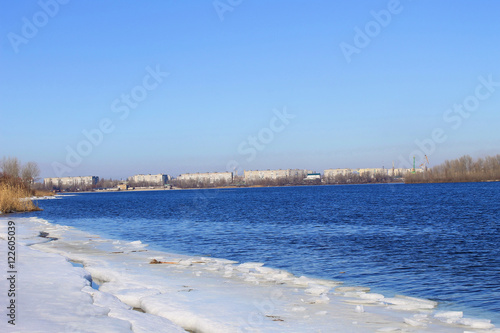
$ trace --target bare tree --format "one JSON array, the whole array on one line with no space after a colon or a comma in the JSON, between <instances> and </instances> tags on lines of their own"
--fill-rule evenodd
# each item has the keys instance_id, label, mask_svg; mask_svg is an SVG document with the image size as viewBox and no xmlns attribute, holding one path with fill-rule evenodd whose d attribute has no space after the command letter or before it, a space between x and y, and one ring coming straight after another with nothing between
<instances>
[{"instance_id":1,"label":"bare tree","mask_svg":"<svg viewBox=\"0 0 500 333\"><path fill-rule=\"evenodd\" d=\"M3 157L1 164L1 167L3 174L9 176L17 178L20 176L20 172L21 168L19 160L15 157Z\"/></svg>"},{"instance_id":2,"label":"bare tree","mask_svg":"<svg viewBox=\"0 0 500 333\"><path fill-rule=\"evenodd\" d=\"M500 155L492 156L487 156L484 158L478 158L475 162L470 156L466 155L451 161L447 160L440 165L434 167L428 171L423 173L406 175L405 182L409 183L430 182L455 182L478 181L485 181L500 180Z\"/></svg>"},{"instance_id":3,"label":"bare tree","mask_svg":"<svg viewBox=\"0 0 500 333\"><path fill-rule=\"evenodd\" d=\"M26 185L31 185L37 180L40 175L40 170L38 166L35 162L28 162L22 167L21 172L21 177L23 181Z\"/></svg>"}]
</instances>

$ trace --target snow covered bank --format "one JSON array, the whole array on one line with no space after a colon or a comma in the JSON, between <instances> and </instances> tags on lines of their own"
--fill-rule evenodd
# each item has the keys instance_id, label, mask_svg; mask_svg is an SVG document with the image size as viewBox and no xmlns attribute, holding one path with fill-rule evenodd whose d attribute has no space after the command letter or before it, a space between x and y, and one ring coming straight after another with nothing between
<instances>
[{"instance_id":1,"label":"snow covered bank","mask_svg":"<svg viewBox=\"0 0 500 333\"><path fill-rule=\"evenodd\" d=\"M48 196L47 195L41 196L33 196L22 199L23 200L39 201L42 200L59 200L65 198L63 197L76 196L75 194L57 194Z\"/></svg>"},{"instance_id":2,"label":"snow covered bank","mask_svg":"<svg viewBox=\"0 0 500 333\"><path fill-rule=\"evenodd\" d=\"M5 312L8 300L4 292L8 290L7 269L2 269L2 278L0 303L4 313L0 325L2 332L182 332L186 329L195 332L459 332L500 332L486 320L464 318L461 312L435 312L436 302L401 296L386 298L380 294L370 293L368 288L343 286L338 282L295 276L285 271L265 267L262 263L237 263L228 260L204 257L191 257L150 250L139 241L131 242L104 239L69 227L50 224L42 219L15 219L18 255L17 316L15 328L7 323ZM6 267L7 237L6 218L0 221L0 244L2 256L2 267ZM99 291L90 287L90 278L100 285ZM84 268L74 267L68 260L83 264Z\"/></svg>"},{"instance_id":3,"label":"snow covered bank","mask_svg":"<svg viewBox=\"0 0 500 333\"><path fill-rule=\"evenodd\" d=\"M0 332L153 332L186 332L166 319L138 312L122 303L114 296L90 288L90 274L81 268L75 267L63 256L34 250L28 245L52 241L46 237L37 237L39 232L21 227L16 232L17 243L16 248L16 266L17 278L14 289L6 278L12 275L6 273L7 244L5 228L6 220L1 220L0 243L2 259L2 277L0 285L1 295L0 300L2 311L0 326ZM15 318L13 322L9 323L12 319L6 315L10 312L7 307L11 299L15 300ZM6 292L10 288L15 291L13 297L9 297Z\"/></svg>"}]
</instances>

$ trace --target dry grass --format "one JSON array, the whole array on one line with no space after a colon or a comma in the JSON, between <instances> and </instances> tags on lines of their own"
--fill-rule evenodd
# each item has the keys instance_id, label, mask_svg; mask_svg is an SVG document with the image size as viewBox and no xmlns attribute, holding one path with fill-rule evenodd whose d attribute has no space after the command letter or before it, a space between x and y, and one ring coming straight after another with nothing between
<instances>
[{"instance_id":1,"label":"dry grass","mask_svg":"<svg viewBox=\"0 0 500 333\"><path fill-rule=\"evenodd\" d=\"M54 196L55 194L54 192L45 190L34 190L33 192L33 196L38 197L50 196Z\"/></svg>"},{"instance_id":2,"label":"dry grass","mask_svg":"<svg viewBox=\"0 0 500 333\"><path fill-rule=\"evenodd\" d=\"M0 212L5 213L35 211L41 210L32 201L28 199L30 196L30 191L26 189L23 185L18 183L2 182L0 185Z\"/></svg>"}]
</instances>

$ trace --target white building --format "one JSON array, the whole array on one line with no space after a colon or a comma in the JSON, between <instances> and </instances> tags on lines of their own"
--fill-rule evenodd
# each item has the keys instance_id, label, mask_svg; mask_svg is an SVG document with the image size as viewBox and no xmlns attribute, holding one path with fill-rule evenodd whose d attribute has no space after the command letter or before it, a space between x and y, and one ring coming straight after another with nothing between
<instances>
[{"instance_id":1,"label":"white building","mask_svg":"<svg viewBox=\"0 0 500 333\"><path fill-rule=\"evenodd\" d=\"M99 177L95 176L79 176L75 177L62 177L44 178L44 186L66 187L70 187L74 186L79 187L85 187L92 186L96 185L99 181Z\"/></svg>"},{"instance_id":2,"label":"white building","mask_svg":"<svg viewBox=\"0 0 500 333\"><path fill-rule=\"evenodd\" d=\"M167 183L171 178L172 177L166 174L156 174L152 175L150 174L146 175L142 174L138 174L128 178L128 182L133 182L137 184L141 184L142 183L150 185L163 185Z\"/></svg>"},{"instance_id":3,"label":"white building","mask_svg":"<svg viewBox=\"0 0 500 333\"><path fill-rule=\"evenodd\" d=\"M372 178L376 175L387 175L391 176L392 170L393 169L377 168L360 168L356 170L360 175L364 175L369 174Z\"/></svg>"},{"instance_id":4,"label":"white building","mask_svg":"<svg viewBox=\"0 0 500 333\"><path fill-rule=\"evenodd\" d=\"M211 173L190 173L182 174L175 180L182 181L193 181L197 183L207 183L212 184L220 182L225 182L229 184L233 182L233 172L213 172Z\"/></svg>"},{"instance_id":5,"label":"white building","mask_svg":"<svg viewBox=\"0 0 500 333\"><path fill-rule=\"evenodd\" d=\"M246 183L250 183L269 180L273 181L278 180L289 180L287 181L296 180L302 180L308 176L309 170L297 169L287 169L283 170L279 169L280 170L244 170L244 178Z\"/></svg>"},{"instance_id":6,"label":"white building","mask_svg":"<svg viewBox=\"0 0 500 333\"><path fill-rule=\"evenodd\" d=\"M348 176L354 174L364 175L369 174L372 178L376 175L385 175L393 177L401 177L407 174L412 172L412 169L398 168L363 168L351 169L347 168L341 169L328 169L324 170L324 177L327 179L332 179L339 175ZM416 169L415 171L416 173L423 172L423 169Z\"/></svg>"},{"instance_id":7,"label":"white building","mask_svg":"<svg viewBox=\"0 0 500 333\"><path fill-rule=\"evenodd\" d=\"M306 177L303 179L307 181L317 180L321 180L321 174L319 173L308 173Z\"/></svg>"},{"instance_id":8,"label":"white building","mask_svg":"<svg viewBox=\"0 0 500 333\"><path fill-rule=\"evenodd\" d=\"M327 178L333 178L338 175L341 175L346 176L351 174L355 171L354 170L347 168L341 169L337 168L339 169L328 169L324 170L324 177Z\"/></svg>"}]
</instances>

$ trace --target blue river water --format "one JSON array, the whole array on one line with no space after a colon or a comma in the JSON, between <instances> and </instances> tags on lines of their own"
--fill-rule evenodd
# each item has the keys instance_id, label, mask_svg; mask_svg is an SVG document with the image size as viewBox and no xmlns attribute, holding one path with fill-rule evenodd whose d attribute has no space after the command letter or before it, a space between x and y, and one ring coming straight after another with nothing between
<instances>
[{"instance_id":1,"label":"blue river water","mask_svg":"<svg viewBox=\"0 0 500 333\"><path fill-rule=\"evenodd\" d=\"M185 254L211 256L245 262L263 262L268 266L287 270L295 274L343 281L346 285L363 285L389 297L395 294L426 298L438 301L442 309L463 310L466 316L491 319L494 324L500 325L500 183L455 183L451 184L400 184L321 186L130 192L98 193L83 193L57 200L41 200L37 203L44 211L20 215L44 218L53 223L73 226L105 237L132 241L140 240L156 249Z\"/></svg>"}]
</instances>

